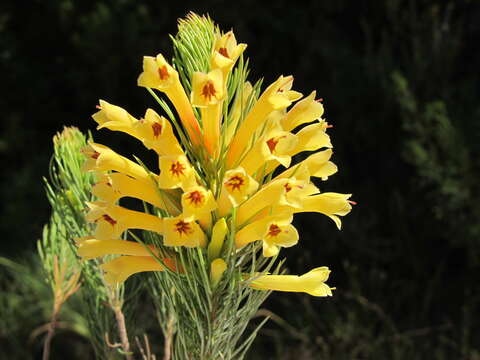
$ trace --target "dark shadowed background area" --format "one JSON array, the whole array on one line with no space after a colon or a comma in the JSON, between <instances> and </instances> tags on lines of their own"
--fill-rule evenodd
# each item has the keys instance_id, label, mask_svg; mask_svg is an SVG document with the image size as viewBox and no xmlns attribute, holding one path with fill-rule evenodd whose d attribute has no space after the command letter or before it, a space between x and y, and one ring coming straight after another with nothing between
<instances>
[{"instance_id":1,"label":"dark shadowed background area","mask_svg":"<svg viewBox=\"0 0 480 360\"><path fill-rule=\"evenodd\" d=\"M44 194L42 177L47 175L53 135L65 125L77 126L83 131L95 129L91 117L99 98L121 106L137 117L156 104L144 89L136 86L144 55L166 54L170 58L172 49L168 34L176 33L176 20L191 11L210 15L225 31L233 28L239 42L247 43L253 81L261 77L269 84L281 74L295 76L294 89L306 94L315 89L323 99L334 149L333 161L339 166L339 173L320 185L321 191L351 192L358 205L344 220L340 233L327 217L305 215L295 218L302 238L299 246L283 251L291 274L327 264L333 271L329 285L338 287L332 299L313 298L306 295L275 293L265 305L275 314L253 345L251 359L480 359L480 294L478 290L480 263L480 99L480 5L478 1L393 0L377 1L275 1L273 5L257 1L179 1L84 1L62 0L17 2L6 0L0 6L1 131L0 136L0 255L19 260L34 252L42 227L49 217L49 207ZM95 139L124 154L135 153L137 145L106 130L95 134ZM69 337L70 348L56 344L58 360L71 349L89 348L87 342ZM29 330L19 323L19 336L28 336Z\"/></svg>"}]
</instances>

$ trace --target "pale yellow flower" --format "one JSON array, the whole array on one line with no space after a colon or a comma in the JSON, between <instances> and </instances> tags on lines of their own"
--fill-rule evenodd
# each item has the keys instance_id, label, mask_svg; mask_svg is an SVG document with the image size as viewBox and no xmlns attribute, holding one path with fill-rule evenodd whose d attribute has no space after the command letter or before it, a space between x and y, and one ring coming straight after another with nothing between
<instances>
[{"instance_id":1,"label":"pale yellow flower","mask_svg":"<svg viewBox=\"0 0 480 360\"><path fill-rule=\"evenodd\" d=\"M344 194L329 192L307 197L302 203L302 208L296 209L293 212L319 212L331 218L335 223L339 230L341 229L341 221L339 216L345 216L351 211L353 202L348 200L351 196L351 194Z\"/></svg>"},{"instance_id":2,"label":"pale yellow flower","mask_svg":"<svg viewBox=\"0 0 480 360\"><path fill-rule=\"evenodd\" d=\"M77 240L77 247L78 245L77 254L84 260L88 260L107 255L120 255L143 256L151 256L152 254L159 255L157 249L151 245L147 246L136 242L116 239L102 240L91 238Z\"/></svg>"},{"instance_id":3,"label":"pale yellow flower","mask_svg":"<svg viewBox=\"0 0 480 360\"><path fill-rule=\"evenodd\" d=\"M164 117L158 115L153 109L147 109L144 118L136 122L134 126L136 133L138 137L148 149L153 149L158 155L183 155L184 153L177 139L174 134L170 122Z\"/></svg>"},{"instance_id":4,"label":"pale yellow flower","mask_svg":"<svg viewBox=\"0 0 480 360\"><path fill-rule=\"evenodd\" d=\"M314 90L310 95L297 103L286 115L282 120L282 126L286 131L290 131L302 124L312 122L319 118L323 115L324 111L323 106L321 102L315 100L316 93Z\"/></svg>"},{"instance_id":5,"label":"pale yellow flower","mask_svg":"<svg viewBox=\"0 0 480 360\"><path fill-rule=\"evenodd\" d=\"M217 221L213 227L212 232L211 240L208 246L208 258L210 261L220 256L221 251L223 246L224 240L228 232L228 227L226 223L225 218L221 218L221 219Z\"/></svg>"},{"instance_id":6,"label":"pale yellow flower","mask_svg":"<svg viewBox=\"0 0 480 360\"><path fill-rule=\"evenodd\" d=\"M330 176L337 172L337 166L333 162L329 161L333 153L331 149L327 149L327 150L315 153L311 155L304 160L297 164L287 169L278 175L275 179L286 178L290 177L294 175L298 179L307 180L311 177L319 177L325 180Z\"/></svg>"},{"instance_id":7,"label":"pale yellow flower","mask_svg":"<svg viewBox=\"0 0 480 360\"><path fill-rule=\"evenodd\" d=\"M138 85L143 87L154 88L164 92L173 104L190 138L195 145L201 144L201 131L197 119L195 118L191 104L180 82L178 73L164 58L160 53L157 57L151 57L145 56L143 63L143 70L138 79Z\"/></svg>"},{"instance_id":8,"label":"pale yellow flower","mask_svg":"<svg viewBox=\"0 0 480 360\"><path fill-rule=\"evenodd\" d=\"M298 100L303 94L290 90L293 82L293 76L285 77L281 76L265 90L241 124L230 145L227 155L227 166L231 168L235 166L241 158L242 154L251 138L257 129L265 120L268 115L273 111L287 108L294 101Z\"/></svg>"},{"instance_id":9,"label":"pale yellow flower","mask_svg":"<svg viewBox=\"0 0 480 360\"><path fill-rule=\"evenodd\" d=\"M287 212L283 214L276 214L253 222L249 224L236 233L235 238L235 243L237 247L242 247L252 242L259 240L263 240L263 254L265 257L269 257L277 255L281 247L291 247L298 243L299 236L297 230L291 224L293 217L291 213Z\"/></svg>"},{"instance_id":10,"label":"pale yellow flower","mask_svg":"<svg viewBox=\"0 0 480 360\"><path fill-rule=\"evenodd\" d=\"M195 172L185 155L173 155L171 156L161 156L159 159L160 174L158 180L159 187L163 189L170 189L179 188L185 189L196 185L195 176Z\"/></svg>"},{"instance_id":11,"label":"pale yellow flower","mask_svg":"<svg viewBox=\"0 0 480 360\"><path fill-rule=\"evenodd\" d=\"M207 242L206 237L199 225L194 221L192 217L186 217L182 214L176 217L168 218L164 218L164 246L171 246L200 247L205 247Z\"/></svg>"},{"instance_id":12,"label":"pale yellow flower","mask_svg":"<svg viewBox=\"0 0 480 360\"><path fill-rule=\"evenodd\" d=\"M115 285L123 282L132 275L140 272L155 271L164 271L165 267L156 259L150 256L120 256L100 266L105 272L105 281L111 285ZM176 272L176 264L174 260L166 258L161 261L171 270Z\"/></svg>"},{"instance_id":13,"label":"pale yellow flower","mask_svg":"<svg viewBox=\"0 0 480 360\"><path fill-rule=\"evenodd\" d=\"M243 53L247 46L246 44L237 44L234 33L230 31L222 36L218 35L214 45L214 49L211 60L211 65L212 69L221 69L225 78L232 68L240 55Z\"/></svg>"},{"instance_id":14,"label":"pale yellow flower","mask_svg":"<svg viewBox=\"0 0 480 360\"><path fill-rule=\"evenodd\" d=\"M111 204L115 203L120 199L124 197L133 197L149 203L163 209L167 209L168 199L165 197L162 198L160 191L153 182L143 182L122 173L112 173L106 174L98 173L99 180L92 188L92 193L99 198Z\"/></svg>"},{"instance_id":15,"label":"pale yellow flower","mask_svg":"<svg viewBox=\"0 0 480 360\"><path fill-rule=\"evenodd\" d=\"M298 140L297 136L288 132L283 130L276 118L272 120L267 131L257 140L253 146L240 163L240 166L244 168L251 176L257 171L261 174L267 174L272 171L266 168L266 166L270 161L276 164L281 164L286 167L290 166L291 158L292 153L297 146Z\"/></svg>"},{"instance_id":16,"label":"pale yellow flower","mask_svg":"<svg viewBox=\"0 0 480 360\"><path fill-rule=\"evenodd\" d=\"M191 101L193 106L200 107L202 122L203 134L205 147L212 157L216 157L218 150L220 135L220 122L222 115L222 102L225 96L225 90L223 74L218 68L206 74L201 72L195 72L192 77L192 90Z\"/></svg>"},{"instance_id":17,"label":"pale yellow flower","mask_svg":"<svg viewBox=\"0 0 480 360\"><path fill-rule=\"evenodd\" d=\"M221 278L223 274L227 268L227 264L226 263L223 259L219 258L216 259L211 262L210 279L213 287L215 287L221 279Z\"/></svg>"},{"instance_id":18,"label":"pale yellow flower","mask_svg":"<svg viewBox=\"0 0 480 360\"><path fill-rule=\"evenodd\" d=\"M182 194L181 201L183 210L183 214L187 217L191 216L199 222L204 229L209 229L211 226L211 212L217 208L217 204L211 191L201 186L194 186L189 188Z\"/></svg>"},{"instance_id":19,"label":"pale yellow flower","mask_svg":"<svg viewBox=\"0 0 480 360\"><path fill-rule=\"evenodd\" d=\"M285 187L289 180L290 179L279 179L270 182L262 187L259 191L255 193L247 200L241 204L238 208L236 219L236 224L241 225L245 223L250 219L253 219L262 209L278 204L285 195L287 191Z\"/></svg>"},{"instance_id":20,"label":"pale yellow flower","mask_svg":"<svg viewBox=\"0 0 480 360\"><path fill-rule=\"evenodd\" d=\"M94 143L90 143L89 145L82 149L82 151L86 158L86 160L82 168L83 171L107 171L114 170L128 175L142 181L151 182L151 178L148 172L143 167L124 157L118 154L106 146Z\"/></svg>"},{"instance_id":21,"label":"pale yellow flower","mask_svg":"<svg viewBox=\"0 0 480 360\"><path fill-rule=\"evenodd\" d=\"M88 202L89 211L86 216L87 221L96 223L95 238L101 240L116 239L120 237L125 230L132 229L139 229L152 231L158 233L163 233L163 219L156 216L141 212L127 209L117 205L113 205L100 201L95 202Z\"/></svg>"},{"instance_id":22,"label":"pale yellow flower","mask_svg":"<svg viewBox=\"0 0 480 360\"><path fill-rule=\"evenodd\" d=\"M133 128L137 120L121 107L112 104L100 99L98 108L101 109L91 116L96 121L98 125L97 129L107 128L113 131L119 131L124 132L132 136L137 137L137 136Z\"/></svg>"},{"instance_id":23,"label":"pale yellow flower","mask_svg":"<svg viewBox=\"0 0 480 360\"><path fill-rule=\"evenodd\" d=\"M224 216L230 212L233 207L237 207L256 191L259 185L257 181L247 174L243 168L239 167L235 169L229 170L225 173L222 183L221 193L218 201L219 207L219 212L220 216Z\"/></svg>"},{"instance_id":24,"label":"pale yellow flower","mask_svg":"<svg viewBox=\"0 0 480 360\"><path fill-rule=\"evenodd\" d=\"M236 222L238 226L249 220L259 219L269 215L271 209L281 208L285 207L285 211L295 211L292 209L303 208L304 199L313 194L318 193L318 189L310 182L293 178L282 178L275 179L268 183L256 193L238 207Z\"/></svg>"},{"instance_id":25,"label":"pale yellow flower","mask_svg":"<svg viewBox=\"0 0 480 360\"><path fill-rule=\"evenodd\" d=\"M189 188L182 194L181 201L184 215L188 217L188 216L192 216L196 218L206 213L209 213L217 208L217 205L214 197L211 191L201 186L196 186Z\"/></svg>"},{"instance_id":26,"label":"pale yellow flower","mask_svg":"<svg viewBox=\"0 0 480 360\"><path fill-rule=\"evenodd\" d=\"M314 296L332 296L332 289L324 282L328 280L330 270L326 267L320 267L314 269L307 273L301 276L291 275L262 275L250 282L250 287L262 290L270 290L292 292L304 292Z\"/></svg>"}]
</instances>

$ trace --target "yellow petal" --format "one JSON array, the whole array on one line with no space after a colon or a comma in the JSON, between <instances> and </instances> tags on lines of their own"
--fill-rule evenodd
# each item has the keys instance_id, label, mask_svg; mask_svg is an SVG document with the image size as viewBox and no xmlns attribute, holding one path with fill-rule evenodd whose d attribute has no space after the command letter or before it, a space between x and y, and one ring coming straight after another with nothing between
<instances>
[{"instance_id":1,"label":"yellow petal","mask_svg":"<svg viewBox=\"0 0 480 360\"><path fill-rule=\"evenodd\" d=\"M101 240L115 239L121 236L122 233L128 229L139 229L153 231L159 233L163 233L163 219L153 215L127 209L120 206L108 204L104 202L96 201L98 202L88 202L87 204L90 210L85 219L90 222L95 222L97 226L95 233L95 238Z\"/></svg>"},{"instance_id":2,"label":"yellow petal","mask_svg":"<svg viewBox=\"0 0 480 360\"><path fill-rule=\"evenodd\" d=\"M167 246L204 247L206 246L206 236L198 224L190 217L185 217L183 214L176 217L168 218L164 218L164 245Z\"/></svg>"},{"instance_id":3,"label":"yellow petal","mask_svg":"<svg viewBox=\"0 0 480 360\"><path fill-rule=\"evenodd\" d=\"M273 161L277 164L279 163L286 167L290 166L292 151L296 148L298 140L297 136L283 130L280 125L278 119L273 119L269 128L256 142L241 162L240 164L251 176L258 170L260 173L265 175L274 170L265 168L267 162Z\"/></svg>"},{"instance_id":4,"label":"yellow petal","mask_svg":"<svg viewBox=\"0 0 480 360\"><path fill-rule=\"evenodd\" d=\"M324 282L328 280L330 270L326 267L320 267L314 269L307 273L301 276L291 275L262 275L255 279L250 283L250 287L263 290L271 290L293 292L305 292L314 296L332 296L332 289Z\"/></svg>"},{"instance_id":5,"label":"yellow petal","mask_svg":"<svg viewBox=\"0 0 480 360\"><path fill-rule=\"evenodd\" d=\"M133 127L137 120L133 117L125 110L118 106L113 105L105 101L101 100L99 101L100 105L97 107L101 110L97 112L91 117L100 125L96 129L107 128L113 131L119 131L124 132L132 136L137 137Z\"/></svg>"},{"instance_id":6,"label":"yellow petal","mask_svg":"<svg viewBox=\"0 0 480 360\"><path fill-rule=\"evenodd\" d=\"M279 179L270 182L262 188L247 200L240 205L237 212L236 223L238 225L244 224L248 220L256 215L260 211L266 207L278 204L286 193L285 185L288 183L289 179Z\"/></svg>"},{"instance_id":7,"label":"yellow petal","mask_svg":"<svg viewBox=\"0 0 480 360\"><path fill-rule=\"evenodd\" d=\"M107 255L122 255L145 256L149 256L153 253L158 255L158 251L152 246L148 246L150 249L150 253L147 246L133 241L118 240L107 239L109 240L87 239L78 243L77 254L85 260L89 260L95 258Z\"/></svg>"},{"instance_id":8,"label":"yellow petal","mask_svg":"<svg viewBox=\"0 0 480 360\"><path fill-rule=\"evenodd\" d=\"M199 72L195 72L192 77L192 90L191 101L193 106L201 107L202 126L203 130L205 146L210 155L214 158L218 155L218 148L220 136L220 124L222 112L222 102L225 95L224 91L225 87L223 75L219 69L215 69L207 74Z\"/></svg>"},{"instance_id":9,"label":"yellow petal","mask_svg":"<svg viewBox=\"0 0 480 360\"><path fill-rule=\"evenodd\" d=\"M155 57L145 56L143 60L143 70L138 79L138 85L143 87L154 88L163 91L165 91L175 86L178 79L178 72L165 60L164 56L160 54Z\"/></svg>"},{"instance_id":10,"label":"yellow petal","mask_svg":"<svg viewBox=\"0 0 480 360\"><path fill-rule=\"evenodd\" d=\"M82 168L83 171L107 171L112 170L120 172L146 182L151 182L151 179L148 173L143 167L124 157L118 154L109 148L103 145L94 143L90 143L89 145L82 149L83 154L85 155L87 159Z\"/></svg>"},{"instance_id":11,"label":"yellow petal","mask_svg":"<svg viewBox=\"0 0 480 360\"><path fill-rule=\"evenodd\" d=\"M291 151L290 155L292 156L300 152L305 151L313 151L317 150L321 148L331 148L332 146L330 141L330 137L325 133L323 124L318 122L304 127L296 134L298 141L295 148Z\"/></svg>"},{"instance_id":12,"label":"yellow petal","mask_svg":"<svg viewBox=\"0 0 480 360\"><path fill-rule=\"evenodd\" d=\"M326 150L311 155L306 159L298 164L289 168L277 176L275 179L284 178L294 176L298 179L307 180L311 177L310 176L323 178L321 180L327 180L328 176L332 175L338 171L336 165L329 161L333 152L330 148Z\"/></svg>"},{"instance_id":13,"label":"yellow petal","mask_svg":"<svg viewBox=\"0 0 480 360\"><path fill-rule=\"evenodd\" d=\"M220 70L216 69L207 74L200 72L194 72L192 76L192 89L191 102L193 106L202 107L207 107L205 106L216 104L223 99L225 95L224 92L223 76Z\"/></svg>"},{"instance_id":14,"label":"yellow petal","mask_svg":"<svg viewBox=\"0 0 480 360\"><path fill-rule=\"evenodd\" d=\"M165 189L171 189L180 187L183 189L196 185L195 176L195 172L185 155L173 155L171 156L161 156L159 159L160 174L158 180L159 187Z\"/></svg>"},{"instance_id":15,"label":"yellow petal","mask_svg":"<svg viewBox=\"0 0 480 360\"><path fill-rule=\"evenodd\" d=\"M263 254L265 257L269 257L277 255L280 247L291 247L297 244L299 239L299 235L298 232L294 226L290 224L283 224L279 222L272 221L269 225L266 234L263 239Z\"/></svg>"},{"instance_id":16,"label":"yellow petal","mask_svg":"<svg viewBox=\"0 0 480 360\"><path fill-rule=\"evenodd\" d=\"M165 267L154 258L150 256L121 256L101 265L101 267L105 272L105 281L111 285L113 285L124 282L127 278L136 273L150 271L163 271Z\"/></svg>"},{"instance_id":17,"label":"yellow petal","mask_svg":"<svg viewBox=\"0 0 480 360\"><path fill-rule=\"evenodd\" d=\"M315 100L316 93L314 90L309 96L304 99L300 101L288 112L286 116L282 121L282 126L286 131L290 131L302 124L311 122L319 118L323 115L324 111L323 105L319 102Z\"/></svg>"},{"instance_id":18,"label":"yellow petal","mask_svg":"<svg viewBox=\"0 0 480 360\"><path fill-rule=\"evenodd\" d=\"M219 200L219 212L220 216L224 216L230 212L232 208L238 206L248 198L258 187L258 183L249 175L246 172L243 168L239 167L238 168L226 171L222 183L222 188Z\"/></svg>"},{"instance_id":19,"label":"yellow petal","mask_svg":"<svg viewBox=\"0 0 480 360\"><path fill-rule=\"evenodd\" d=\"M280 214L272 215L253 222L249 224L236 233L235 238L236 247L242 247L251 242L258 240L263 240L263 256L268 257L278 254L280 247L291 247L298 243L299 236L297 231L291 224L293 217L291 212L286 211Z\"/></svg>"},{"instance_id":20,"label":"yellow petal","mask_svg":"<svg viewBox=\"0 0 480 360\"><path fill-rule=\"evenodd\" d=\"M348 200L352 194L328 193L329 192L307 197L303 202L303 207L300 209L296 209L295 212L318 212L328 216L335 222L339 230L341 229L341 219L337 216L345 216L352 210L351 202Z\"/></svg>"},{"instance_id":21,"label":"yellow petal","mask_svg":"<svg viewBox=\"0 0 480 360\"><path fill-rule=\"evenodd\" d=\"M280 198L278 202L279 205L284 205L296 208L302 208L304 205L304 199L310 195L317 194L319 191L317 187L313 184L308 181L303 180L299 180L295 178L288 178L284 185L285 192Z\"/></svg>"},{"instance_id":22,"label":"yellow petal","mask_svg":"<svg viewBox=\"0 0 480 360\"><path fill-rule=\"evenodd\" d=\"M197 120L194 115L190 102L180 82L178 72L166 62L163 56L160 53L156 58L150 57L144 57L143 68L143 72L138 79L138 85L144 87L157 89L165 93L174 106L190 138L194 145L201 145L201 131Z\"/></svg>"},{"instance_id":23,"label":"yellow petal","mask_svg":"<svg viewBox=\"0 0 480 360\"><path fill-rule=\"evenodd\" d=\"M92 193L96 196L105 201L112 204L116 202L121 198L126 197L133 197L149 203L163 209L169 208L168 198L160 196L160 191L153 182L148 183L137 180L122 173L103 174L97 183L92 188Z\"/></svg>"},{"instance_id":24,"label":"yellow petal","mask_svg":"<svg viewBox=\"0 0 480 360\"><path fill-rule=\"evenodd\" d=\"M220 258L218 258L211 262L211 268L210 275L211 283L213 287L216 287L226 269L227 269L227 265L225 261Z\"/></svg>"},{"instance_id":25,"label":"yellow petal","mask_svg":"<svg viewBox=\"0 0 480 360\"><path fill-rule=\"evenodd\" d=\"M214 51L212 55L211 64L212 69L220 68L226 76L229 73L240 55L243 53L247 46L246 44L237 44L234 33L230 30L229 32L220 37L218 36L215 42L214 47Z\"/></svg>"},{"instance_id":26,"label":"yellow petal","mask_svg":"<svg viewBox=\"0 0 480 360\"><path fill-rule=\"evenodd\" d=\"M190 188L185 192L182 195L181 201L184 215L196 217L202 214L209 213L218 207L211 191L206 189L201 186L195 186Z\"/></svg>"},{"instance_id":27,"label":"yellow petal","mask_svg":"<svg viewBox=\"0 0 480 360\"><path fill-rule=\"evenodd\" d=\"M293 80L292 76L285 77L281 76L265 90L240 126L231 143L227 155L227 167L232 168L239 161L248 143L260 124L264 122L266 118L272 111L286 108L294 101L301 97L301 94L290 90Z\"/></svg>"},{"instance_id":28,"label":"yellow petal","mask_svg":"<svg viewBox=\"0 0 480 360\"><path fill-rule=\"evenodd\" d=\"M228 228L226 223L225 218L222 218L216 222L212 230L212 235L211 240L208 246L208 259L211 261L216 258L219 257L222 249L225 237L228 231Z\"/></svg>"},{"instance_id":29,"label":"yellow petal","mask_svg":"<svg viewBox=\"0 0 480 360\"><path fill-rule=\"evenodd\" d=\"M168 120L162 116L159 116L153 109L147 109L144 119L136 122L134 126L135 127L135 131L139 138L148 149L153 149L158 155L184 155L183 151L178 141L173 132L172 126Z\"/></svg>"}]
</instances>

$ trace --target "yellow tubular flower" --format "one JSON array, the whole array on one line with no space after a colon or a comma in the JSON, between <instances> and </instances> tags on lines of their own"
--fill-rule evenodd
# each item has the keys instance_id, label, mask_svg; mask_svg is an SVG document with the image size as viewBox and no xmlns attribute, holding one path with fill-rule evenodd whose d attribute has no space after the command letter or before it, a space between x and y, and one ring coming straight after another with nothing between
<instances>
[{"instance_id":1,"label":"yellow tubular flower","mask_svg":"<svg viewBox=\"0 0 480 360\"><path fill-rule=\"evenodd\" d=\"M101 240L115 239L120 237L122 233L128 229L138 229L147 230L159 233L163 233L163 219L157 217L153 215L127 209L120 206L108 204L104 202L96 201L98 202L88 202L89 211L86 216L87 221L96 223L97 225L95 233L95 238Z\"/></svg>"},{"instance_id":2,"label":"yellow tubular flower","mask_svg":"<svg viewBox=\"0 0 480 360\"><path fill-rule=\"evenodd\" d=\"M282 121L282 126L286 131L290 131L302 124L312 122L319 118L323 115L324 111L323 105L319 102L315 100L316 93L314 90L309 96L300 101L290 110Z\"/></svg>"},{"instance_id":3,"label":"yellow tubular flower","mask_svg":"<svg viewBox=\"0 0 480 360\"><path fill-rule=\"evenodd\" d=\"M339 216L345 216L350 212L352 208L351 204L355 202L347 200L351 197L351 194L329 193L324 193L307 197L303 202L303 207L294 211L297 212L318 212L327 216L333 220L340 231L341 228L341 221Z\"/></svg>"},{"instance_id":4,"label":"yellow tubular flower","mask_svg":"<svg viewBox=\"0 0 480 360\"><path fill-rule=\"evenodd\" d=\"M319 296L323 297L328 296L332 296L332 289L325 283L328 279L330 271L327 267L320 267L314 269L307 273L301 276L291 275L262 275L255 279L250 283L250 287L261 290L270 290L292 292L304 292L314 296Z\"/></svg>"},{"instance_id":5,"label":"yellow tubular flower","mask_svg":"<svg viewBox=\"0 0 480 360\"><path fill-rule=\"evenodd\" d=\"M213 261L212 261L211 265L210 278L212 286L214 287L217 285L226 269L227 269L227 265L225 261L222 258L218 258Z\"/></svg>"},{"instance_id":6,"label":"yellow tubular flower","mask_svg":"<svg viewBox=\"0 0 480 360\"><path fill-rule=\"evenodd\" d=\"M168 218L164 218L164 245L167 246L206 247L206 236L198 224L194 221L192 217L186 217L182 214L176 217Z\"/></svg>"},{"instance_id":7,"label":"yellow tubular flower","mask_svg":"<svg viewBox=\"0 0 480 360\"><path fill-rule=\"evenodd\" d=\"M182 194L181 203L182 203L183 213L186 216L192 216L196 218L198 216L207 213L209 213L217 208L217 204L211 191L206 189L201 186L193 186L195 187L188 188L187 191Z\"/></svg>"},{"instance_id":8,"label":"yellow tubular flower","mask_svg":"<svg viewBox=\"0 0 480 360\"><path fill-rule=\"evenodd\" d=\"M208 256L209 262L216 258L219 257L222 249L225 237L228 231L228 228L226 223L225 218L221 218L221 219L217 221L212 230L211 240L208 246Z\"/></svg>"},{"instance_id":9,"label":"yellow tubular flower","mask_svg":"<svg viewBox=\"0 0 480 360\"><path fill-rule=\"evenodd\" d=\"M183 151L178 141L173 132L172 126L168 120L162 116L159 116L153 109L147 109L144 119L139 120L135 124L135 131L139 138L148 149L153 149L158 155L183 155Z\"/></svg>"},{"instance_id":10,"label":"yellow tubular flower","mask_svg":"<svg viewBox=\"0 0 480 360\"><path fill-rule=\"evenodd\" d=\"M107 240L89 239L77 241L78 248L77 253L84 260L88 260L107 255L122 255L145 256L151 256L151 253L158 255L158 250L149 244L150 253L147 246L136 242L114 239Z\"/></svg>"},{"instance_id":11,"label":"yellow tubular flower","mask_svg":"<svg viewBox=\"0 0 480 360\"><path fill-rule=\"evenodd\" d=\"M188 217L191 216L197 220L201 224L204 229L209 229L211 226L211 212L217 208L217 204L211 191L204 188L200 186L195 186L187 189L182 195L181 201L183 210L183 214Z\"/></svg>"},{"instance_id":12,"label":"yellow tubular flower","mask_svg":"<svg viewBox=\"0 0 480 360\"><path fill-rule=\"evenodd\" d=\"M238 206L248 198L252 193L256 191L258 187L258 183L249 175L246 172L243 168L239 167L226 172L223 179L221 192L218 203L219 208L218 211L220 216L224 216L230 212L232 208Z\"/></svg>"},{"instance_id":13,"label":"yellow tubular flower","mask_svg":"<svg viewBox=\"0 0 480 360\"><path fill-rule=\"evenodd\" d=\"M295 148L291 151L291 156L303 151L314 151L324 147L328 148L332 148L330 138L325 132L325 127L323 123L317 122L318 123L311 124L301 129L296 135L298 139L298 142Z\"/></svg>"},{"instance_id":14,"label":"yellow tubular flower","mask_svg":"<svg viewBox=\"0 0 480 360\"><path fill-rule=\"evenodd\" d=\"M265 118L273 111L287 108L294 101L300 98L303 94L290 90L293 82L293 76L285 77L281 76L265 90L240 126L231 143L227 155L227 165L230 169L239 161L248 143L260 124L264 122Z\"/></svg>"},{"instance_id":15,"label":"yellow tubular flower","mask_svg":"<svg viewBox=\"0 0 480 360\"><path fill-rule=\"evenodd\" d=\"M240 165L252 176L258 169L260 174L267 174L273 170L263 169L261 166L270 161L271 161L277 164L279 163L286 167L290 166L291 158L291 154L297 146L298 141L297 136L283 130L278 121L271 121L273 123L263 136L256 142L241 162Z\"/></svg>"},{"instance_id":16,"label":"yellow tubular flower","mask_svg":"<svg viewBox=\"0 0 480 360\"><path fill-rule=\"evenodd\" d=\"M152 182L148 183L139 181L122 173L112 173L108 174L101 174L99 180L92 188L92 193L99 198L111 204L116 203L120 198L127 197L133 197L149 203L159 208L166 209L171 207L167 197L160 195L160 190Z\"/></svg>"},{"instance_id":17,"label":"yellow tubular flower","mask_svg":"<svg viewBox=\"0 0 480 360\"><path fill-rule=\"evenodd\" d=\"M289 206L295 208L300 208L304 207L304 199L311 195L319 193L318 188L313 184L308 181L296 179L297 178L291 177L285 182L284 187L285 192L282 194L278 200L278 205L284 205Z\"/></svg>"},{"instance_id":18,"label":"yellow tubular flower","mask_svg":"<svg viewBox=\"0 0 480 360\"><path fill-rule=\"evenodd\" d=\"M221 71L217 69L206 74L199 72L194 72L192 79L192 89L191 102L193 106L200 107L201 113L205 147L212 157L216 157L218 150L220 135L220 123L222 112L222 101L225 95L224 79Z\"/></svg>"},{"instance_id":19,"label":"yellow tubular flower","mask_svg":"<svg viewBox=\"0 0 480 360\"><path fill-rule=\"evenodd\" d=\"M281 179L272 181L267 184L247 200L240 205L237 212L236 223L238 225L244 224L249 219L255 216L259 212L266 207L278 204L278 203L287 192L285 186L288 183L289 179Z\"/></svg>"},{"instance_id":20,"label":"yellow tubular flower","mask_svg":"<svg viewBox=\"0 0 480 360\"><path fill-rule=\"evenodd\" d=\"M298 179L307 180L311 177L319 177L325 180L330 176L336 173L338 169L336 165L329 160L333 152L330 148L326 150L311 155L306 159L298 164L289 168L277 176L275 179L286 178L290 177L294 175Z\"/></svg>"},{"instance_id":21,"label":"yellow tubular flower","mask_svg":"<svg viewBox=\"0 0 480 360\"><path fill-rule=\"evenodd\" d=\"M143 167L124 157L118 154L109 148L103 145L94 143L90 143L89 145L82 149L82 152L87 158L82 168L82 171L107 171L112 170L120 172L145 182L151 182L151 179L148 173Z\"/></svg>"},{"instance_id":22,"label":"yellow tubular flower","mask_svg":"<svg viewBox=\"0 0 480 360\"><path fill-rule=\"evenodd\" d=\"M105 279L108 284L113 285L124 282L129 277L134 274L141 272L154 271L164 271L165 269L163 265L153 257L149 256L121 256L99 266L105 271ZM175 267L175 262L170 259L161 259L167 267L174 271Z\"/></svg>"},{"instance_id":23,"label":"yellow tubular flower","mask_svg":"<svg viewBox=\"0 0 480 360\"><path fill-rule=\"evenodd\" d=\"M98 108L101 109L91 116L96 121L98 125L97 129L107 128L113 131L119 131L124 132L134 137L138 137L134 129L134 126L137 121L134 117L130 115L127 111L120 107L109 103L100 99Z\"/></svg>"},{"instance_id":24,"label":"yellow tubular flower","mask_svg":"<svg viewBox=\"0 0 480 360\"><path fill-rule=\"evenodd\" d=\"M217 35L217 39L214 45L214 51L212 55L211 62L211 69L221 69L226 80L228 74L231 70L240 55L243 53L247 46L246 44L238 44L235 37L234 32L230 31L222 36Z\"/></svg>"},{"instance_id":25,"label":"yellow tubular flower","mask_svg":"<svg viewBox=\"0 0 480 360\"><path fill-rule=\"evenodd\" d=\"M289 159L300 152L307 151L314 151L323 148L331 148L332 146L329 136L325 132L325 126L321 123L315 123L302 128L295 136L296 140L295 145L289 148L284 150L284 157ZM290 166L283 163L277 157L268 162L265 168L265 173L267 174L271 172L280 164L286 167Z\"/></svg>"},{"instance_id":26,"label":"yellow tubular flower","mask_svg":"<svg viewBox=\"0 0 480 360\"><path fill-rule=\"evenodd\" d=\"M144 87L157 89L165 93L175 107L188 134L195 146L201 144L201 131L197 120L194 115L190 102L180 82L178 72L166 62L163 56L160 53L156 58L145 56L143 63L143 70L138 79L138 85Z\"/></svg>"},{"instance_id":27,"label":"yellow tubular flower","mask_svg":"<svg viewBox=\"0 0 480 360\"><path fill-rule=\"evenodd\" d=\"M269 257L277 255L281 247L291 247L298 243L299 236L297 231L291 224L293 217L292 213L286 212L284 214L271 216L265 218L251 223L235 234L235 243L237 248L242 247L253 241L262 240L263 242L263 254L265 257Z\"/></svg>"},{"instance_id":28,"label":"yellow tubular flower","mask_svg":"<svg viewBox=\"0 0 480 360\"><path fill-rule=\"evenodd\" d=\"M196 185L195 172L185 155L173 155L171 156L161 156L159 159L160 174L158 180L159 187L165 189L181 188L184 189Z\"/></svg>"}]
</instances>

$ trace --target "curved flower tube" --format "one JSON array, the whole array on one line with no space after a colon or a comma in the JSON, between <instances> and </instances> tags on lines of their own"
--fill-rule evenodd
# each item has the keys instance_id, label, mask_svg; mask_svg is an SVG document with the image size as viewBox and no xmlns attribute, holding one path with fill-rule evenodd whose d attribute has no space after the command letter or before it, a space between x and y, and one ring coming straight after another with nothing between
<instances>
[{"instance_id":1,"label":"curved flower tube","mask_svg":"<svg viewBox=\"0 0 480 360\"><path fill-rule=\"evenodd\" d=\"M324 297L327 296L332 296L332 289L324 282L328 280L330 270L326 267L320 267L314 269L307 273L301 276L291 275L262 275L253 279L249 285L250 287L261 290L270 290L292 292L304 292L314 296Z\"/></svg>"}]
</instances>

